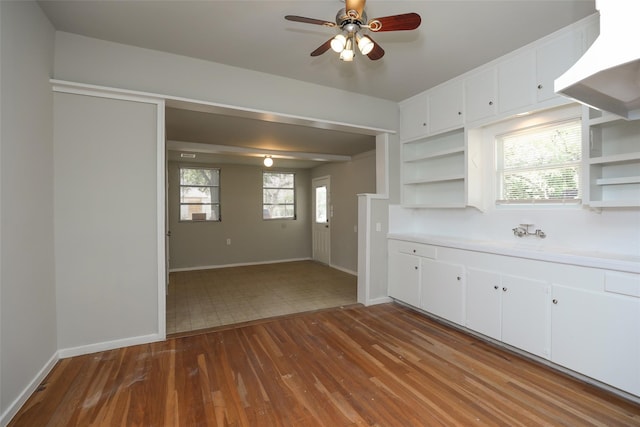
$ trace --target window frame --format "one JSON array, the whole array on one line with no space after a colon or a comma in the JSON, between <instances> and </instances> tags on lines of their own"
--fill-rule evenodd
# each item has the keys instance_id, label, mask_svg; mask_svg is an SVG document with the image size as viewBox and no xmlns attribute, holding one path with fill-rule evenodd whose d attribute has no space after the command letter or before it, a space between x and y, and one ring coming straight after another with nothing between
<instances>
[{"instance_id":1,"label":"window frame","mask_svg":"<svg viewBox=\"0 0 640 427\"><path fill-rule=\"evenodd\" d=\"M262 170L261 179L262 177L262 185L261 183L262 191L262 220L266 221L279 220L297 220L297 204L296 173L287 171ZM293 203L265 203L265 190L273 190L275 189L289 189L293 190ZM280 174L291 175L293 178L293 187L265 187L265 174ZM293 206L293 215L284 217L265 217L265 212L269 211L264 207L267 206Z\"/></svg>"},{"instance_id":2,"label":"window frame","mask_svg":"<svg viewBox=\"0 0 640 427\"><path fill-rule=\"evenodd\" d=\"M178 170L178 214L179 222L190 223L214 223L222 221L221 194L221 169L216 167L206 166L183 165L179 165ZM218 179L218 185L182 185L182 170L187 169L210 170L217 171ZM186 203L182 201L182 189L185 187L191 187L202 188L200 187L216 188L218 196L217 203L212 202L210 203ZM209 204L212 208L217 205L217 211L218 215L217 219L182 219L182 206L205 206Z\"/></svg>"},{"instance_id":3,"label":"window frame","mask_svg":"<svg viewBox=\"0 0 640 427\"><path fill-rule=\"evenodd\" d=\"M560 206L581 206L584 189L584 147L582 133L578 141L580 152L580 159L573 161L556 164L552 167L542 166L526 166L509 170L510 172L517 171L530 171L568 167L577 167L578 175L576 182L578 196L574 198L540 199L503 199L505 169L503 164L504 158L501 141L505 136L518 134L561 125L576 121L580 131L585 132L581 114L572 114L561 118L543 111L528 118L515 118L513 125L499 133L495 133L494 140L494 168L495 188L494 202L497 207L510 207L542 205L549 207Z\"/></svg>"}]
</instances>

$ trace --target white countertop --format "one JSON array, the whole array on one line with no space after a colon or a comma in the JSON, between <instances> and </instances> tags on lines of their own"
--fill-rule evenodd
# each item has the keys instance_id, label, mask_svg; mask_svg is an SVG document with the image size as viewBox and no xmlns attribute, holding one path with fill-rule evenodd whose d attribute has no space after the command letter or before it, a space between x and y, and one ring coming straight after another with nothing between
<instances>
[{"instance_id":1,"label":"white countertop","mask_svg":"<svg viewBox=\"0 0 640 427\"><path fill-rule=\"evenodd\" d=\"M445 247L475 251L522 258L582 266L606 269L636 273L640 273L640 256L591 251L582 251L574 249L555 247L544 247L540 241L527 240L511 242L483 240L474 240L452 237L407 233L388 233L388 238Z\"/></svg>"}]
</instances>

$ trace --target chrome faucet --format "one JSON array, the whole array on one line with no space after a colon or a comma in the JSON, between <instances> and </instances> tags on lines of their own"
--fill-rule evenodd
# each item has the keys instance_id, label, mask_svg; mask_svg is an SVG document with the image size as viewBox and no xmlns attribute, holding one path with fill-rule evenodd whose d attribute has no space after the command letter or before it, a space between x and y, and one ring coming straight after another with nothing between
<instances>
[{"instance_id":1,"label":"chrome faucet","mask_svg":"<svg viewBox=\"0 0 640 427\"><path fill-rule=\"evenodd\" d=\"M520 237L531 236L535 236L541 238L545 238L546 234L541 229L537 229L533 232L529 232L529 227L534 224L520 224L519 226L512 229L515 236Z\"/></svg>"}]
</instances>

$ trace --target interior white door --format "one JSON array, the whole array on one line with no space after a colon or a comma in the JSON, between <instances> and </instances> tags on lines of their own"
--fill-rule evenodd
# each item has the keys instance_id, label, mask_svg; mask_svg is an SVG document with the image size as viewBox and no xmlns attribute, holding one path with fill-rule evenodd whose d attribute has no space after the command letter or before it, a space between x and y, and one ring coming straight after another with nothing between
<instances>
[{"instance_id":1,"label":"interior white door","mask_svg":"<svg viewBox=\"0 0 640 427\"><path fill-rule=\"evenodd\" d=\"M313 259L321 263L330 264L330 219L331 215L330 192L330 176L318 178L312 179L313 226L312 234L313 246Z\"/></svg>"}]
</instances>

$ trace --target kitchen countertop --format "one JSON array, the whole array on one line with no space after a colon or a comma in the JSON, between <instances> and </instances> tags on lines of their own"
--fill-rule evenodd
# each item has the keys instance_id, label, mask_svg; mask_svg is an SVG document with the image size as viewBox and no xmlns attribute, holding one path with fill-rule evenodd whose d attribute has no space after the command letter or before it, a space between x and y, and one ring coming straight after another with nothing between
<instances>
[{"instance_id":1,"label":"kitchen countertop","mask_svg":"<svg viewBox=\"0 0 640 427\"><path fill-rule=\"evenodd\" d=\"M636 273L640 273L640 256L592 251L583 251L569 248L553 247L546 247L539 241L516 241L512 242L468 239L412 233L388 233L387 238L451 248L496 254L544 261Z\"/></svg>"}]
</instances>

